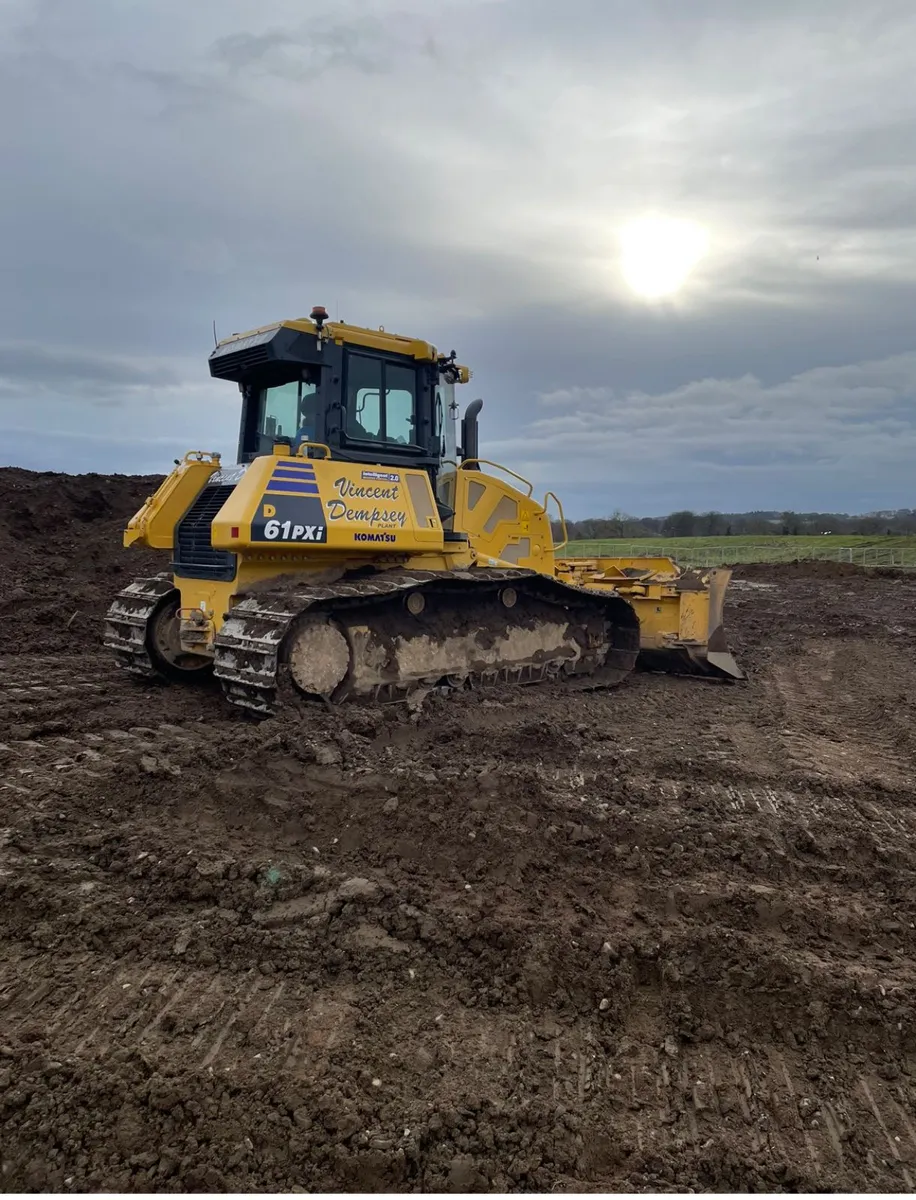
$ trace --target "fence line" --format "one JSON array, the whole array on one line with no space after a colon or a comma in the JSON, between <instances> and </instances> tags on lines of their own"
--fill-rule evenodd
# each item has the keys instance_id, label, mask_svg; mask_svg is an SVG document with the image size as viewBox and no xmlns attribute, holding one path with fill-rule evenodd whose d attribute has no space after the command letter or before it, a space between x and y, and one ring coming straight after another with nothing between
<instances>
[{"instance_id":1,"label":"fence line","mask_svg":"<svg viewBox=\"0 0 916 1200\"><path fill-rule=\"evenodd\" d=\"M672 557L678 564L689 567L708 567L746 563L775 563L799 561L824 561L848 563L860 566L883 566L911 569L916 568L916 547L899 548L885 548L873 546L799 545L762 544L707 547L687 547L662 543L620 543L597 540L572 542L568 554L586 557Z\"/></svg>"}]
</instances>

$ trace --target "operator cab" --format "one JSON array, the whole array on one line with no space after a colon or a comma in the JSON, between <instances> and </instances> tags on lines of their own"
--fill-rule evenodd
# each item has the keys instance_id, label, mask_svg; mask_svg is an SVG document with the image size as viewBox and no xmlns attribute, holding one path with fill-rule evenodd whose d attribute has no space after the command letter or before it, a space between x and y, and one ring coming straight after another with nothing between
<instances>
[{"instance_id":1,"label":"operator cab","mask_svg":"<svg viewBox=\"0 0 916 1200\"><path fill-rule=\"evenodd\" d=\"M211 376L237 382L242 398L238 461L243 464L272 451L275 444L289 444L295 454L304 441L328 446L334 457L346 461L427 469L434 485L441 464L456 456L454 383L467 381L470 372L423 341L328 321L325 309L315 307L309 319L284 322L219 342L209 358ZM321 455L321 449L306 449L303 453Z\"/></svg>"}]
</instances>

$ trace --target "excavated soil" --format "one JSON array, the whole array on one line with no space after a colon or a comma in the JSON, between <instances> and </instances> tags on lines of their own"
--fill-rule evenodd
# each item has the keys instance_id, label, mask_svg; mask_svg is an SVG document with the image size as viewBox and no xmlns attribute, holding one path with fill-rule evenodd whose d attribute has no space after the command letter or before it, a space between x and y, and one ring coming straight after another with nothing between
<instances>
[{"instance_id":1,"label":"excavated soil","mask_svg":"<svg viewBox=\"0 0 916 1200\"><path fill-rule=\"evenodd\" d=\"M99 618L114 590L158 559L120 548L119 529L156 481L4 473L0 478L0 907L0 1166L4 1191L434 1191L912 1191L916 1177L916 927L916 579L826 567L746 568L732 585L726 613L731 642L750 679L737 686L643 674L608 694L570 694L553 685L431 699L422 710L313 707L259 724L231 711L211 687L148 686L121 675L99 646Z\"/></svg>"}]
</instances>

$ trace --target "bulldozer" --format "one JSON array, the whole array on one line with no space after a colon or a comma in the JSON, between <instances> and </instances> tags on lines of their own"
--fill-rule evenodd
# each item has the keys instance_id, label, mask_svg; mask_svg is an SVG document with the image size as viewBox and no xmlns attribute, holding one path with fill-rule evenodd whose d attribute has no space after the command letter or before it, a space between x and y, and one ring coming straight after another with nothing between
<instances>
[{"instance_id":1,"label":"bulldozer","mask_svg":"<svg viewBox=\"0 0 916 1200\"><path fill-rule=\"evenodd\" d=\"M479 456L479 398L461 412L455 389L470 382L470 370L426 341L331 320L320 305L306 318L281 321L217 341L208 361L212 378L235 383L242 397L237 462L224 466L217 452L188 451L127 525L123 541L171 553L168 571L132 582L115 597L105 618L103 642L125 669L140 676L187 680L211 673L234 705L266 717L296 698L402 700L423 689L564 679L570 687L605 688L621 683L637 665L728 679L743 678L725 642L722 613L729 571L682 571L671 558L566 558L563 507L551 492L540 502L528 480Z\"/></svg>"}]
</instances>

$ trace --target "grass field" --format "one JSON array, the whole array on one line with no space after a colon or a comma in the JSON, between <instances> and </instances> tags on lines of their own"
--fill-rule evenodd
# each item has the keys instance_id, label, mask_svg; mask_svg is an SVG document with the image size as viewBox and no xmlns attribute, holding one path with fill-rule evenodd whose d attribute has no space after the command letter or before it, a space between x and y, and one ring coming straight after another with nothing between
<instances>
[{"instance_id":1,"label":"grass field","mask_svg":"<svg viewBox=\"0 0 916 1200\"><path fill-rule=\"evenodd\" d=\"M916 567L916 535L883 536L828 535L782 536L751 535L734 537L665 538L636 540L610 539L595 541L571 541L565 554L585 556L647 556L668 555L685 565L708 566L758 562L781 562L799 559L813 559L849 562L861 565L880 565Z\"/></svg>"}]
</instances>

